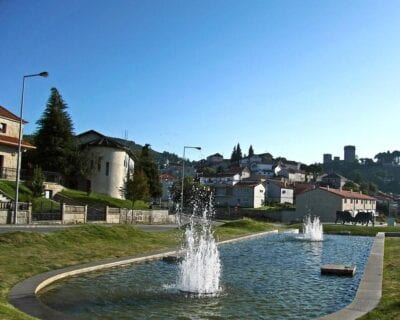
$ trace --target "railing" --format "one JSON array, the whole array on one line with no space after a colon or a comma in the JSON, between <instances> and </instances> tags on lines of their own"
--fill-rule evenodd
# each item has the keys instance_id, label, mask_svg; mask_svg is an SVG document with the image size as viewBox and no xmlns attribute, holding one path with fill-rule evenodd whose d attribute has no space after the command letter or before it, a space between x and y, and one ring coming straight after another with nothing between
<instances>
[{"instance_id":1,"label":"railing","mask_svg":"<svg viewBox=\"0 0 400 320\"><path fill-rule=\"evenodd\" d=\"M0 209L7 210L14 210L15 206L15 202L0 202ZM28 210L29 208L29 203L22 202L18 202L18 210Z\"/></svg>"},{"instance_id":2,"label":"railing","mask_svg":"<svg viewBox=\"0 0 400 320\"><path fill-rule=\"evenodd\" d=\"M0 167L0 179L13 180L15 180L17 171L16 168L4 167ZM63 177L60 173L49 171L43 171L43 173L46 182L52 182L60 184L64 183L63 182ZM33 170L21 169L20 176L21 180L32 180L33 174Z\"/></svg>"}]
</instances>

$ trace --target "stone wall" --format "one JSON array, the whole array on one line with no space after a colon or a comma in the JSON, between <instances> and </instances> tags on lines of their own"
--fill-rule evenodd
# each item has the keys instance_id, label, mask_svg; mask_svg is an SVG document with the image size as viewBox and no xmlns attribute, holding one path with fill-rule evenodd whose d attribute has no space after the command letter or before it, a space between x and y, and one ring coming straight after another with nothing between
<instances>
[{"instance_id":1,"label":"stone wall","mask_svg":"<svg viewBox=\"0 0 400 320\"><path fill-rule=\"evenodd\" d=\"M62 223L65 224L69 224L86 223L87 219L87 205L85 206L79 206L62 204L62 210L61 215Z\"/></svg>"},{"instance_id":2,"label":"stone wall","mask_svg":"<svg viewBox=\"0 0 400 320\"><path fill-rule=\"evenodd\" d=\"M175 215L169 215L167 210L132 210L128 209L107 207L106 210L106 223L114 223L137 224L172 224L176 222Z\"/></svg>"},{"instance_id":3,"label":"stone wall","mask_svg":"<svg viewBox=\"0 0 400 320\"><path fill-rule=\"evenodd\" d=\"M20 209L18 211L17 220L17 224L30 224L32 220L32 206L33 205L29 204L28 207L24 206L24 210ZM4 208L0 209L0 224L11 224L14 211L13 210L13 205L10 210L10 208Z\"/></svg>"}]
</instances>

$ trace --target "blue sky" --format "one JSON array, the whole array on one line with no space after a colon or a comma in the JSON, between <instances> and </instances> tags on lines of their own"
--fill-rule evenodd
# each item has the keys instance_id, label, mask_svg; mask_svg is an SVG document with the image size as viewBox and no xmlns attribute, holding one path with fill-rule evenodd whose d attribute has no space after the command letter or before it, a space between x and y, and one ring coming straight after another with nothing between
<instances>
[{"instance_id":1,"label":"blue sky","mask_svg":"<svg viewBox=\"0 0 400 320\"><path fill-rule=\"evenodd\" d=\"M76 133L93 129L110 136L123 137L127 130L129 139L141 144L150 143L153 149L181 154L184 145L202 146L202 151L188 150L189 159L198 159L219 151L229 159L234 145L239 142L245 153L251 143L256 153L266 152L307 163L322 161L322 153L330 153L343 157L343 145L356 145L358 157L373 157L377 152L399 149L400 89L400 1L316 1L224 1L218 0L182 1L104 1L0 0L0 104L18 114L19 110L22 75L48 70L49 79L33 78L27 80L24 118L30 122L25 129L25 133L32 133L48 99L51 87L56 87L68 104Z\"/></svg>"}]
</instances>

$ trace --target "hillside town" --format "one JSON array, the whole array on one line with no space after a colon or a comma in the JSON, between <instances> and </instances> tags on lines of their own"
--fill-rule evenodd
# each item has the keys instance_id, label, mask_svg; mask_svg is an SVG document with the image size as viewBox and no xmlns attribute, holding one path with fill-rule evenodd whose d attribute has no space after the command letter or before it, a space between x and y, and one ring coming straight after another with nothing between
<instances>
[{"instance_id":1,"label":"hillside town","mask_svg":"<svg viewBox=\"0 0 400 320\"><path fill-rule=\"evenodd\" d=\"M73 200L67 201L60 193L65 187L74 188L90 194L95 193L118 199L141 200L153 206L173 210L180 201L182 179L189 184L198 183L212 192L215 205L220 212L239 212L243 209L264 209L263 217L284 222L301 221L306 214L319 215L322 221L330 222L335 221L337 211L349 211L354 217L359 212L370 212L375 216L396 214L400 198L398 194L381 192L374 184L362 185L331 170L323 170L334 163L339 164L351 164L358 163L355 146L344 146L344 160L330 154L323 154L323 163L309 165L282 157L275 158L269 153L255 154L251 145L248 155L243 155L239 143L235 146L230 159L225 159L220 153L215 153L200 161L187 162L183 168L181 159L174 163L166 159L162 165L157 165L151 156L149 146L142 147L148 158L146 163L129 146L127 141L110 137L93 129L79 134L73 137L80 155L85 157L74 161L68 171L57 170L53 160L57 153L48 148L47 141L45 151L39 139L36 147L34 141L21 140L22 155L29 159L22 159L23 167L21 174L22 180L33 180L34 167L41 170L42 179L41 195L48 199L76 204ZM0 166L1 178L12 181L16 179L17 168L16 157L18 153L18 125L26 122L4 107L0 107L1 130L0 137ZM54 95L60 95L54 90L47 109L57 108L57 104L51 104ZM12 198L0 189L4 200L12 203ZM392 165L399 166L399 158L396 152ZM46 161L52 157L51 166L46 166ZM3 219L4 222L13 220L9 217ZM37 154L33 158L30 152ZM146 175L137 174L143 171ZM53 132L53 136L61 133ZM147 173L152 172L153 178ZM36 136L40 136L40 130Z\"/></svg>"}]
</instances>

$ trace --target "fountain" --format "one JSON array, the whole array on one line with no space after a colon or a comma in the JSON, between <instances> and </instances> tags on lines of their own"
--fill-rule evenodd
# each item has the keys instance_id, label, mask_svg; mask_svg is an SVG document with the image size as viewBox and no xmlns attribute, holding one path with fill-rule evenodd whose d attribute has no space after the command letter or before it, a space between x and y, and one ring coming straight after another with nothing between
<instances>
[{"instance_id":1,"label":"fountain","mask_svg":"<svg viewBox=\"0 0 400 320\"><path fill-rule=\"evenodd\" d=\"M322 241L323 239L323 229L322 225L318 216L315 216L312 220L311 215L307 215L304 219L303 228L303 238L307 240L314 241Z\"/></svg>"},{"instance_id":2,"label":"fountain","mask_svg":"<svg viewBox=\"0 0 400 320\"><path fill-rule=\"evenodd\" d=\"M179 270L177 288L181 291L201 296L204 295L214 295L218 293L220 289L220 280L221 266L218 248L213 233L211 219L214 213L211 195L207 204L199 203L201 197L194 201L190 222L186 229L184 242L182 250L183 252L183 259L179 265Z\"/></svg>"}]
</instances>

